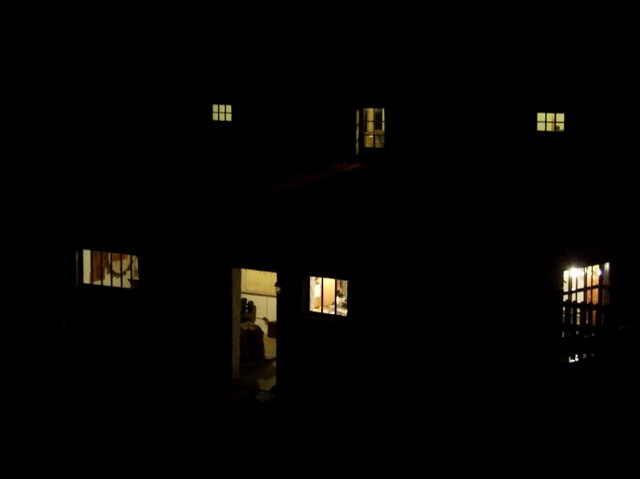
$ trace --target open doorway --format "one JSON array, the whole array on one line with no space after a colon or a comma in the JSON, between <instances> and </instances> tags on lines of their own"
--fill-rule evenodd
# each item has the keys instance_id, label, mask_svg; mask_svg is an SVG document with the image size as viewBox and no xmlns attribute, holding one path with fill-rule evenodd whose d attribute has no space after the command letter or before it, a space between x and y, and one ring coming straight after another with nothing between
<instances>
[{"instance_id":1,"label":"open doorway","mask_svg":"<svg viewBox=\"0 0 640 479\"><path fill-rule=\"evenodd\" d=\"M277 273L266 271L237 268L233 270L232 307L232 375L234 384L256 390L272 391L276 384L277 326L277 302L276 291Z\"/></svg>"}]
</instances>

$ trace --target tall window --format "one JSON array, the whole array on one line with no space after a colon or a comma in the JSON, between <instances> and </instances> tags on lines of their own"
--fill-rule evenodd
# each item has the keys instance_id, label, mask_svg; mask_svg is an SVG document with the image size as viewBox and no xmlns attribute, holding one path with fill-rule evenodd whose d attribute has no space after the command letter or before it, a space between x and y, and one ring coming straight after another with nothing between
<instances>
[{"instance_id":1,"label":"tall window","mask_svg":"<svg viewBox=\"0 0 640 479\"><path fill-rule=\"evenodd\" d=\"M356 111L356 154L360 154L366 149L380 149L385 147L385 108L363 108Z\"/></svg>"},{"instance_id":2,"label":"tall window","mask_svg":"<svg viewBox=\"0 0 640 479\"><path fill-rule=\"evenodd\" d=\"M596 347L592 340L597 339L600 330L606 326L607 307L609 303L610 279L610 265L608 262L584 267L573 267L564 271L563 276L562 338L566 339L569 343L562 359L572 363L580 361L594 356Z\"/></svg>"},{"instance_id":3,"label":"tall window","mask_svg":"<svg viewBox=\"0 0 640 479\"><path fill-rule=\"evenodd\" d=\"M81 253L81 257L78 258L78 268L79 276L83 284L87 284L130 289L137 287L139 280L139 261L136 255L88 250L84 249Z\"/></svg>"},{"instance_id":4,"label":"tall window","mask_svg":"<svg viewBox=\"0 0 640 479\"><path fill-rule=\"evenodd\" d=\"M560 132L565 130L565 113L537 113L537 131L556 132Z\"/></svg>"},{"instance_id":5,"label":"tall window","mask_svg":"<svg viewBox=\"0 0 640 479\"><path fill-rule=\"evenodd\" d=\"M348 281L340 279L319 277L310 277L309 302L309 311L332 315L347 316L348 312Z\"/></svg>"},{"instance_id":6,"label":"tall window","mask_svg":"<svg viewBox=\"0 0 640 479\"><path fill-rule=\"evenodd\" d=\"M212 111L212 120L222 122L232 122L232 105L218 104L213 104Z\"/></svg>"}]
</instances>

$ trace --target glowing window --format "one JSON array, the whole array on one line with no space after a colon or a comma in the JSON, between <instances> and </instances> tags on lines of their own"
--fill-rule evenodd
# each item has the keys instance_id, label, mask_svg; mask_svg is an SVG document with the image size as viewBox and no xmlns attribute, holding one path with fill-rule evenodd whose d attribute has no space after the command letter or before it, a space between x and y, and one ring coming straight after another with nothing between
<instances>
[{"instance_id":1,"label":"glowing window","mask_svg":"<svg viewBox=\"0 0 640 479\"><path fill-rule=\"evenodd\" d=\"M360 154L365 150L381 149L385 147L385 108L363 108L356 111L356 154Z\"/></svg>"},{"instance_id":2,"label":"glowing window","mask_svg":"<svg viewBox=\"0 0 640 479\"><path fill-rule=\"evenodd\" d=\"M136 288L139 281L139 262L137 256L130 254L106 252L90 250L81 250L81 258L78 258L78 271L82 284L96 285L129 289Z\"/></svg>"},{"instance_id":3,"label":"glowing window","mask_svg":"<svg viewBox=\"0 0 640 479\"><path fill-rule=\"evenodd\" d=\"M537 113L537 131L554 132L560 132L565 130L565 113Z\"/></svg>"},{"instance_id":4,"label":"glowing window","mask_svg":"<svg viewBox=\"0 0 640 479\"><path fill-rule=\"evenodd\" d=\"M347 316L348 312L348 307L347 303L348 297L348 281L340 279L320 277L310 277L309 294L309 310L313 312L332 315Z\"/></svg>"},{"instance_id":5,"label":"glowing window","mask_svg":"<svg viewBox=\"0 0 640 479\"><path fill-rule=\"evenodd\" d=\"M212 111L212 120L222 122L232 122L232 105L218 104L213 104Z\"/></svg>"},{"instance_id":6,"label":"glowing window","mask_svg":"<svg viewBox=\"0 0 640 479\"><path fill-rule=\"evenodd\" d=\"M582 267L573 267L563 271L563 296L562 323L572 327L591 328L602 327L604 315L606 310L605 306L609 305L610 275L610 262ZM573 335L580 335L580 330L573 332ZM567 336L571 336L572 332L568 331Z\"/></svg>"}]
</instances>

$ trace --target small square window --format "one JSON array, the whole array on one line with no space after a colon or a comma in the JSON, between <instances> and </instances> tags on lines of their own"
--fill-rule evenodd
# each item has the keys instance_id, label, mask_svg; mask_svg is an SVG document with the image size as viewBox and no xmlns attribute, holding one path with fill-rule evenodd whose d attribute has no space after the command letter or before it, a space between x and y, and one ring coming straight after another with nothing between
<instances>
[{"instance_id":1,"label":"small square window","mask_svg":"<svg viewBox=\"0 0 640 479\"><path fill-rule=\"evenodd\" d=\"M222 104L213 104L212 109L212 120L218 122L232 122L232 105Z\"/></svg>"}]
</instances>

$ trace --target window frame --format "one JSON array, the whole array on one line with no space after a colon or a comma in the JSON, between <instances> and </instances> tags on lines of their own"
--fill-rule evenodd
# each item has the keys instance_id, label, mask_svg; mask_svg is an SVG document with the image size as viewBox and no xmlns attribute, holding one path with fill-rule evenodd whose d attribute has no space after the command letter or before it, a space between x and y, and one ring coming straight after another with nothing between
<instances>
[{"instance_id":1,"label":"window frame","mask_svg":"<svg viewBox=\"0 0 640 479\"><path fill-rule=\"evenodd\" d=\"M108 288L122 290L134 290L140 288L140 255L129 252L120 252L106 251L94 249L83 248L76 251L76 283L78 287L84 288L89 287ZM119 256L118 261L122 266L123 256L130 256L129 265L124 272L117 272L113 269L114 254ZM100 269L102 270L99 274L99 283L92 279L94 274L93 265L97 255L100 259ZM89 275L89 282L85 278L87 258L88 253ZM110 267L108 275L109 277L108 282L105 281L105 268ZM105 257L108 258L108 267L104 263ZM128 279L128 284L126 287L124 279ZM119 278L115 283L114 278Z\"/></svg>"},{"instance_id":2,"label":"window frame","mask_svg":"<svg viewBox=\"0 0 640 479\"><path fill-rule=\"evenodd\" d=\"M358 156L369 153L384 151L387 145L386 111L386 107L361 107L356 109L356 131L355 154ZM371 139L372 145L367 146L367 139ZM376 117L379 112L380 117Z\"/></svg>"},{"instance_id":3,"label":"window frame","mask_svg":"<svg viewBox=\"0 0 640 479\"><path fill-rule=\"evenodd\" d=\"M212 122L217 123L232 123L233 119L233 104L228 104L212 103Z\"/></svg>"},{"instance_id":4,"label":"window frame","mask_svg":"<svg viewBox=\"0 0 640 479\"><path fill-rule=\"evenodd\" d=\"M306 299L306 311L314 317L328 319L333 319L338 321L347 319L350 317L348 304L349 292L349 284L351 280L337 277L314 275L309 275L307 278ZM333 298L334 312L324 312L324 306L325 288L324 281L326 280L334 280L334 285ZM312 294L312 281L315 279L321 279L320 288L321 292L320 297L320 311L315 311L312 309L311 302L314 296ZM346 293L344 294L347 305L345 314L341 314L338 312L339 282L343 282Z\"/></svg>"},{"instance_id":5,"label":"window frame","mask_svg":"<svg viewBox=\"0 0 640 479\"><path fill-rule=\"evenodd\" d=\"M566 114L563 112L538 112L536 118L536 131L540 133L562 133L566 131ZM561 121L558 117L561 116Z\"/></svg>"}]
</instances>

